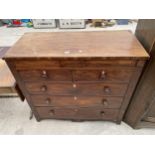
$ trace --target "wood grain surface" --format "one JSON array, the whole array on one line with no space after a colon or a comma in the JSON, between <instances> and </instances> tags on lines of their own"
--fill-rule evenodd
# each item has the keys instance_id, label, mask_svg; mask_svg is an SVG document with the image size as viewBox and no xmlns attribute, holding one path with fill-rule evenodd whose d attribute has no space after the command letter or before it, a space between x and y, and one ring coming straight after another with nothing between
<instances>
[{"instance_id":1,"label":"wood grain surface","mask_svg":"<svg viewBox=\"0 0 155 155\"><path fill-rule=\"evenodd\" d=\"M13 87L15 83L15 80L12 74L11 73L11 72L4 60L1 60L0 58L0 87Z\"/></svg>"},{"instance_id":2,"label":"wood grain surface","mask_svg":"<svg viewBox=\"0 0 155 155\"><path fill-rule=\"evenodd\" d=\"M3 57L10 47L0 47L0 91L0 95L12 95L10 94L15 95L16 93L14 88L15 84L15 80L12 74L5 61L1 59L2 57L3 59Z\"/></svg>"},{"instance_id":3,"label":"wood grain surface","mask_svg":"<svg viewBox=\"0 0 155 155\"><path fill-rule=\"evenodd\" d=\"M145 58L145 59L149 56L136 38L131 32L127 31L109 31L97 32L93 31L95 32L56 32L48 33L44 32L44 33L39 32L33 33L25 33L23 37L10 49L9 50L5 56L5 58L41 58L45 57L46 58L52 57L53 58L57 58L64 57L62 58L73 57L89 57L118 58Z\"/></svg>"},{"instance_id":4,"label":"wood grain surface","mask_svg":"<svg viewBox=\"0 0 155 155\"><path fill-rule=\"evenodd\" d=\"M110 108L120 108L121 104L122 104L123 98L119 97L115 97L99 96L60 96L42 95L32 95L31 98L32 103L36 106L46 106L65 107L69 106L70 107L93 107Z\"/></svg>"},{"instance_id":5,"label":"wood grain surface","mask_svg":"<svg viewBox=\"0 0 155 155\"><path fill-rule=\"evenodd\" d=\"M29 83L26 83L25 85L27 89L30 94L43 94L60 95L91 95L103 95L112 96L110 95L117 96L121 96L125 95L126 90L128 85L126 84L122 84L100 83L81 83L83 84L75 83L76 84L68 83L60 83L42 82L33 82Z\"/></svg>"},{"instance_id":6,"label":"wood grain surface","mask_svg":"<svg viewBox=\"0 0 155 155\"><path fill-rule=\"evenodd\" d=\"M48 118L83 120L109 120L117 122L115 123L120 123L124 114L141 72L142 68L145 63L145 60L149 58L147 53L132 33L128 31L107 31L105 32L68 32L46 33L27 33L9 50L4 59L5 59L17 81L18 85L28 102L35 116L38 121Z\"/></svg>"},{"instance_id":7,"label":"wood grain surface","mask_svg":"<svg viewBox=\"0 0 155 155\"><path fill-rule=\"evenodd\" d=\"M132 74L134 70L133 68L127 67L102 67L102 69L92 69L82 70L78 69L74 70L69 70L65 69L65 70L60 69L54 70L29 70L19 71L19 74L21 78L25 81L45 81L49 80L54 82L57 81L61 82L66 81L86 81L90 82L90 81L109 82L121 82L128 83Z\"/></svg>"},{"instance_id":8,"label":"wood grain surface","mask_svg":"<svg viewBox=\"0 0 155 155\"><path fill-rule=\"evenodd\" d=\"M65 119L71 119L71 117L74 121L74 119L87 120L107 120L116 121L116 118L118 114L118 109L111 109L93 108L80 108L74 109L76 108L53 107L55 108L49 107L36 107L37 112L38 112L40 117L43 119L48 118Z\"/></svg>"}]
</instances>

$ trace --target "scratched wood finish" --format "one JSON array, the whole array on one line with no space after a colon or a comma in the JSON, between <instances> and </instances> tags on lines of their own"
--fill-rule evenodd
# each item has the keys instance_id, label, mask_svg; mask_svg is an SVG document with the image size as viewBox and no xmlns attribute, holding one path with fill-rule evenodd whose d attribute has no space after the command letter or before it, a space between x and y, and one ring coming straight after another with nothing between
<instances>
[{"instance_id":1,"label":"scratched wood finish","mask_svg":"<svg viewBox=\"0 0 155 155\"><path fill-rule=\"evenodd\" d=\"M70 108L52 107L37 107L36 109L40 116L40 117L45 119L46 118L64 119L71 119L72 117L72 120L77 119L81 119L85 118L85 120L113 120L115 121L117 117L118 111L117 109L111 109L93 108L80 108L76 109L74 108Z\"/></svg>"},{"instance_id":2,"label":"scratched wood finish","mask_svg":"<svg viewBox=\"0 0 155 155\"><path fill-rule=\"evenodd\" d=\"M85 32L37 33L33 33L25 34L9 51L6 55L5 59L13 74L19 86L27 100L38 122L39 120L52 118L57 119L84 120L106 120L113 121L120 124L139 77L145 61L149 58L144 49L132 33L127 31L113 31L111 32Z\"/></svg>"},{"instance_id":3,"label":"scratched wood finish","mask_svg":"<svg viewBox=\"0 0 155 155\"><path fill-rule=\"evenodd\" d=\"M119 97L115 97L99 96L60 96L42 95L32 95L31 98L32 103L36 106L44 106L65 107L69 106L70 107L94 107L109 108L116 108L116 109L120 108L121 104L122 104L123 98Z\"/></svg>"},{"instance_id":4,"label":"scratched wood finish","mask_svg":"<svg viewBox=\"0 0 155 155\"><path fill-rule=\"evenodd\" d=\"M117 84L105 83L107 84L101 83L81 83L83 84L77 83L59 83L41 82L36 82L32 83L26 83L25 86L27 90L30 94L42 94L59 95L96 95L103 95L124 96L125 94L125 92L127 88L127 85L125 84Z\"/></svg>"},{"instance_id":5,"label":"scratched wood finish","mask_svg":"<svg viewBox=\"0 0 155 155\"><path fill-rule=\"evenodd\" d=\"M111 57L118 58L144 58L148 56L144 49L133 34L131 32L127 31L107 31L97 32L93 31L95 32L54 32L50 33L42 32L44 33L39 32L33 33L25 33L23 37L10 49L9 50L5 56L7 58L43 58L43 57L48 58L50 57L55 58L65 57L65 58L69 57L74 58L81 57L92 58L90 57L103 58L107 58Z\"/></svg>"},{"instance_id":6,"label":"scratched wood finish","mask_svg":"<svg viewBox=\"0 0 155 155\"><path fill-rule=\"evenodd\" d=\"M108 60L103 59L101 60L93 60L96 58L91 59L91 60L87 58L82 59L82 58L74 58L74 60L64 58L60 59L49 59L51 58L45 59L38 59L32 58L27 60L23 59L14 59L15 68L18 70L27 70L36 69L36 70L40 69L45 70L43 69L60 68L65 68L69 69L78 68L82 69L91 68L103 68L103 66L115 66L113 65L120 66L136 66L136 62L138 62L134 60L130 60L116 59L115 61L113 60L108 59Z\"/></svg>"},{"instance_id":7,"label":"scratched wood finish","mask_svg":"<svg viewBox=\"0 0 155 155\"><path fill-rule=\"evenodd\" d=\"M103 67L102 69L98 69L80 70L81 69L73 70L64 70L60 69L54 70L29 70L19 71L19 74L21 78L25 81L44 81L48 80L53 81L61 81L59 82L68 81L98 81L109 82L113 82L128 83L131 77L134 70L133 68L115 67Z\"/></svg>"}]
</instances>

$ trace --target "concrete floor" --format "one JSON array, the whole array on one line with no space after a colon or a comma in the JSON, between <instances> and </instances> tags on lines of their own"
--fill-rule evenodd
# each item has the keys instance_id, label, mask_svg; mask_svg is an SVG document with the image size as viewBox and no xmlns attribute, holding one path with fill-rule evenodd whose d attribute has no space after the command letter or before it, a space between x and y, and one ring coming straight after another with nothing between
<instances>
[{"instance_id":1,"label":"concrete floor","mask_svg":"<svg viewBox=\"0 0 155 155\"><path fill-rule=\"evenodd\" d=\"M27 103L26 102L21 102L19 98L17 97L11 97L7 98L0 98L0 134L13 134L17 135L30 134L50 134L54 135L61 134L65 134L69 135L76 134L85 134L83 135L90 134L96 135L109 134L155 134L155 129L146 129L134 130L122 121L121 126L111 122L105 122L99 121L91 122L76 122L56 120L44 120L40 122L37 122L34 117L32 120L29 120L29 115L30 109ZM0 46L10 46L14 44L25 32L44 32L63 31L65 30L53 29L44 29L22 28L10 28L0 27ZM136 23L135 23L125 26L116 26L108 28L91 28L79 30L76 31L93 31L114 30L130 30L134 33L136 25ZM74 31L76 30L66 30L69 31Z\"/></svg>"},{"instance_id":2,"label":"concrete floor","mask_svg":"<svg viewBox=\"0 0 155 155\"><path fill-rule=\"evenodd\" d=\"M0 98L0 134L22 135L25 134L45 135L49 134L56 135L74 135L72 134L81 135L101 135L106 134L110 135L115 134L155 134L155 129L144 129L134 130L126 124L123 121L120 126L116 124L111 122L96 121L74 122L70 121L52 120L42 120L41 122L37 122L34 117L32 120L29 120L29 115L30 109L27 103L26 102L21 102L19 98L17 97L10 97L8 98Z\"/></svg>"}]
</instances>

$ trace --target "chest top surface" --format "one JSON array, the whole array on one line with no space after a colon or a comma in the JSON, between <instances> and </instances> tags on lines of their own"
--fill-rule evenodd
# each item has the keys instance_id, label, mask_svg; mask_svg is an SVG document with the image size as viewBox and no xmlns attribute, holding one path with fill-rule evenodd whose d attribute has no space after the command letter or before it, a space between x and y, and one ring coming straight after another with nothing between
<instances>
[{"instance_id":1,"label":"chest top surface","mask_svg":"<svg viewBox=\"0 0 155 155\"><path fill-rule=\"evenodd\" d=\"M92 31L90 32L40 32L26 33L17 41L13 47L9 49L4 58L73 58L110 58L145 58L145 59L149 57L147 53L139 42L136 38L131 32L127 31L102 31L98 32Z\"/></svg>"}]
</instances>

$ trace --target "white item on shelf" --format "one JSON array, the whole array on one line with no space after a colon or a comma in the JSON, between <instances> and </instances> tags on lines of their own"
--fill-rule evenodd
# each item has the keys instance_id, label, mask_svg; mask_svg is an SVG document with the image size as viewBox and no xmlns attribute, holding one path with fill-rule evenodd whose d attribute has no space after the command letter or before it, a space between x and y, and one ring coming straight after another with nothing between
<instances>
[{"instance_id":1,"label":"white item on shelf","mask_svg":"<svg viewBox=\"0 0 155 155\"><path fill-rule=\"evenodd\" d=\"M59 28L65 29L69 29L69 28L73 29L80 28L78 29L82 28L85 28L85 24L86 26L85 21L84 19L60 19L59 22Z\"/></svg>"},{"instance_id":2,"label":"white item on shelf","mask_svg":"<svg viewBox=\"0 0 155 155\"><path fill-rule=\"evenodd\" d=\"M56 27L56 23L55 19L32 19L33 24L34 28L55 28Z\"/></svg>"}]
</instances>

